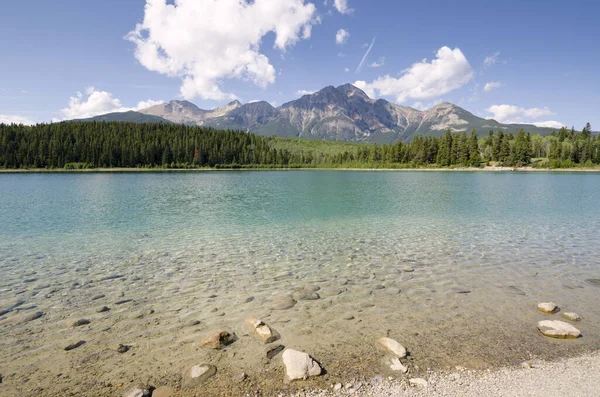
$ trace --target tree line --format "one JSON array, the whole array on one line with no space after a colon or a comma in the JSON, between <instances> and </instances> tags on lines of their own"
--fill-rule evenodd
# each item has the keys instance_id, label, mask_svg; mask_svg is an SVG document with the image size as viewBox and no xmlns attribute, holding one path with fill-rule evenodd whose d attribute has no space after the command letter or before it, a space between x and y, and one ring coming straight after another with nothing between
<instances>
[{"instance_id":1,"label":"tree line","mask_svg":"<svg viewBox=\"0 0 600 397\"><path fill-rule=\"evenodd\" d=\"M515 134L492 131L480 139L475 131L454 133L448 131L441 137L416 137L409 143L400 142L388 145L343 143L322 145L310 141L296 140L292 146L283 138L265 137L239 131L223 131L205 127L160 123L86 122L63 122L31 126L0 124L0 167L7 169L116 168L162 167L167 168L228 167L399 167L437 166L441 167L464 166L477 167L491 163L507 166L571 167L576 166L592 166L600 164L600 137L592 135L589 123L580 132L563 128L547 136L532 135L522 130Z\"/></svg>"}]
</instances>

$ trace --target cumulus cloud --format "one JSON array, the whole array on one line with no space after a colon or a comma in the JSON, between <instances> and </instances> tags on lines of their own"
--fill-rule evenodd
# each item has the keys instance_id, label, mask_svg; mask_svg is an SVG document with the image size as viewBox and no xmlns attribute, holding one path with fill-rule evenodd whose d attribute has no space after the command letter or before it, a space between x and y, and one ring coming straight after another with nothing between
<instances>
[{"instance_id":1,"label":"cumulus cloud","mask_svg":"<svg viewBox=\"0 0 600 397\"><path fill-rule=\"evenodd\" d=\"M172 4L166 0L146 0L144 20L125 37L136 45L135 55L139 62L149 70L182 80L180 91L183 98L190 99L198 96L207 99L219 100L236 98L234 94L223 92L220 87L222 80L234 78L248 80L261 88L275 82L276 73L268 58L260 50L262 38L270 33L275 35L274 47L284 52L290 46L301 40L310 38L312 26L320 21L316 13L316 6L303 0L194 0L177 0Z\"/></svg>"},{"instance_id":2,"label":"cumulus cloud","mask_svg":"<svg viewBox=\"0 0 600 397\"><path fill-rule=\"evenodd\" d=\"M565 124L558 121L548 120L550 121L536 122L531 123L538 127L553 128L559 129L566 126L565 125Z\"/></svg>"},{"instance_id":3,"label":"cumulus cloud","mask_svg":"<svg viewBox=\"0 0 600 397\"><path fill-rule=\"evenodd\" d=\"M334 6L339 13L344 14L348 14L352 12L353 10L348 7L348 1L346 0L334 0Z\"/></svg>"},{"instance_id":4,"label":"cumulus cloud","mask_svg":"<svg viewBox=\"0 0 600 397\"><path fill-rule=\"evenodd\" d=\"M37 123L33 121L21 116L8 115L0 114L0 124L14 124L33 125Z\"/></svg>"},{"instance_id":5,"label":"cumulus cloud","mask_svg":"<svg viewBox=\"0 0 600 397\"><path fill-rule=\"evenodd\" d=\"M501 123L505 123L509 124L514 123L524 123L533 124L539 127L559 128L565 125L560 122L551 120L547 121L535 121L535 120L545 116L555 115L548 107L540 108L524 108L512 105L503 104L490 106L486 111L493 114L492 118Z\"/></svg>"},{"instance_id":6,"label":"cumulus cloud","mask_svg":"<svg viewBox=\"0 0 600 397\"><path fill-rule=\"evenodd\" d=\"M341 45L343 45L347 40L349 36L349 32L344 29L339 29L337 33L336 34L336 44Z\"/></svg>"},{"instance_id":7,"label":"cumulus cloud","mask_svg":"<svg viewBox=\"0 0 600 397\"><path fill-rule=\"evenodd\" d=\"M367 65L369 66L367 67L376 68L383 66L385 63L385 57L380 57L378 61L375 61L370 64Z\"/></svg>"},{"instance_id":8,"label":"cumulus cloud","mask_svg":"<svg viewBox=\"0 0 600 397\"><path fill-rule=\"evenodd\" d=\"M85 94L78 92L76 96L70 97L68 107L61 109L61 114L65 120L85 118L93 117L98 115L115 112L137 111L152 106L163 103L162 101L147 100L139 102L136 107L124 107L119 99L114 97L110 92L96 90L94 87L87 87Z\"/></svg>"},{"instance_id":9,"label":"cumulus cloud","mask_svg":"<svg viewBox=\"0 0 600 397\"><path fill-rule=\"evenodd\" d=\"M297 93L296 94L300 96L306 95L310 95L314 93L316 91L304 90L299 90L295 92Z\"/></svg>"},{"instance_id":10,"label":"cumulus cloud","mask_svg":"<svg viewBox=\"0 0 600 397\"><path fill-rule=\"evenodd\" d=\"M493 90L494 89L502 87L504 84L501 82L487 82L484 87L484 91L487 92L489 92Z\"/></svg>"},{"instance_id":11,"label":"cumulus cloud","mask_svg":"<svg viewBox=\"0 0 600 397\"><path fill-rule=\"evenodd\" d=\"M500 52L495 52L495 53L489 56L484 59L484 67L487 68L492 66L496 63L498 58L500 54Z\"/></svg>"},{"instance_id":12,"label":"cumulus cloud","mask_svg":"<svg viewBox=\"0 0 600 397\"><path fill-rule=\"evenodd\" d=\"M360 81L353 83L364 91L373 98L377 93L381 96L395 96L398 103L402 103L409 99L425 100L435 98L461 87L470 81L473 76L473 71L467 59L458 47L453 50L445 46L437 51L436 58L429 62L425 59L420 62L414 64L409 68L403 71L401 77L397 78L387 75L378 78L371 83Z\"/></svg>"},{"instance_id":13,"label":"cumulus cloud","mask_svg":"<svg viewBox=\"0 0 600 397\"><path fill-rule=\"evenodd\" d=\"M350 69L346 67L344 70L346 73L350 72Z\"/></svg>"}]
</instances>

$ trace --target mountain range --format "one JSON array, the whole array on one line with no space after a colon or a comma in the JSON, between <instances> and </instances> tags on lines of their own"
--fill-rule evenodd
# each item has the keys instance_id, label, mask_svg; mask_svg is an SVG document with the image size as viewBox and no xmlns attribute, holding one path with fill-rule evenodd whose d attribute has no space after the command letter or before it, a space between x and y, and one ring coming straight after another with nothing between
<instances>
[{"instance_id":1,"label":"mountain range","mask_svg":"<svg viewBox=\"0 0 600 397\"><path fill-rule=\"evenodd\" d=\"M210 110L201 109L191 102L174 100L134 112L112 113L94 117L86 120L112 121L155 122L159 121L246 131L261 135L337 141L389 143L399 141L407 141L416 135L429 136L440 136L448 129L454 132L469 131L474 128L481 136L491 130L500 130L514 134L522 128L529 132L545 135L554 129L537 127L529 124L503 124L491 119L480 118L458 106L445 102L423 111L395 104L382 99L373 100L361 90L349 83L338 87L328 86L316 92L286 103L279 107L274 107L266 101L259 101L243 104L236 100L223 106Z\"/></svg>"}]
</instances>

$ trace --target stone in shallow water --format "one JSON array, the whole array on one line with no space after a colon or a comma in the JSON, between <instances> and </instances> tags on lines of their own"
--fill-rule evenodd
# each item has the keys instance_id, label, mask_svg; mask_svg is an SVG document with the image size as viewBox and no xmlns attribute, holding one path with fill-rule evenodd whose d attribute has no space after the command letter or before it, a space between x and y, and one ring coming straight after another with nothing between
<instances>
[{"instance_id":1,"label":"stone in shallow water","mask_svg":"<svg viewBox=\"0 0 600 397\"><path fill-rule=\"evenodd\" d=\"M556 320L546 320L538 322L537 327L543 335L555 338L566 339L570 338L575 339L580 336L580 331L574 327L570 324L562 321Z\"/></svg>"},{"instance_id":2,"label":"stone in shallow water","mask_svg":"<svg viewBox=\"0 0 600 397\"><path fill-rule=\"evenodd\" d=\"M343 291L341 289L335 288L325 288L327 289L323 289L321 293L325 296L335 296L341 294Z\"/></svg>"},{"instance_id":3,"label":"stone in shallow water","mask_svg":"<svg viewBox=\"0 0 600 397\"><path fill-rule=\"evenodd\" d=\"M580 321L581 319L581 318L577 313L571 312L564 312L566 313L562 313L562 317L563 317L571 321Z\"/></svg>"},{"instance_id":4,"label":"stone in shallow water","mask_svg":"<svg viewBox=\"0 0 600 397\"><path fill-rule=\"evenodd\" d=\"M538 307L539 310L545 313L553 313L558 309L557 305L552 302L541 302L543 303L539 303L537 307Z\"/></svg>"},{"instance_id":5,"label":"stone in shallow water","mask_svg":"<svg viewBox=\"0 0 600 397\"><path fill-rule=\"evenodd\" d=\"M130 389L123 394L123 397L150 397L152 394L149 388L147 387L141 386L137 386L131 389Z\"/></svg>"},{"instance_id":6,"label":"stone in shallow water","mask_svg":"<svg viewBox=\"0 0 600 397\"><path fill-rule=\"evenodd\" d=\"M322 370L319 364L311 357L306 353L290 349L284 351L282 358L286 369L286 379L290 381L300 379L306 379L311 376L318 376L321 374Z\"/></svg>"},{"instance_id":7,"label":"stone in shallow water","mask_svg":"<svg viewBox=\"0 0 600 397\"><path fill-rule=\"evenodd\" d=\"M75 343L70 344L64 348L65 351L69 351L77 348L85 344L87 342L82 340Z\"/></svg>"},{"instance_id":8,"label":"stone in shallow water","mask_svg":"<svg viewBox=\"0 0 600 397\"><path fill-rule=\"evenodd\" d=\"M130 348L129 346L120 344L117 349L117 353L118 352L122 354L128 352Z\"/></svg>"},{"instance_id":9,"label":"stone in shallow water","mask_svg":"<svg viewBox=\"0 0 600 397\"><path fill-rule=\"evenodd\" d=\"M586 279L585 282L591 285L598 287L600 287L600 278L588 278L590 279Z\"/></svg>"},{"instance_id":10,"label":"stone in shallow water","mask_svg":"<svg viewBox=\"0 0 600 397\"><path fill-rule=\"evenodd\" d=\"M422 387L426 387L428 386L428 382L424 379L420 378L412 378L408 380L411 385Z\"/></svg>"},{"instance_id":11,"label":"stone in shallow water","mask_svg":"<svg viewBox=\"0 0 600 397\"><path fill-rule=\"evenodd\" d=\"M407 373L408 372L408 368L402 364L399 358L395 357L390 360L389 366L392 371L399 371L403 373Z\"/></svg>"},{"instance_id":12,"label":"stone in shallow water","mask_svg":"<svg viewBox=\"0 0 600 397\"><path fill-rule=\"evenodd\" d=\"M286 310L291 308L295 306L297 302L297 301L290 296L283 296L273 301L271 309L276 310Z\"/></svg>"},{"instance_id":13,"label":"stone in shallow water","mask_svg":"<svg viewBox=\"0 0 600 397\"><path fill-rule=\"evenodd\" d=\"M384 337L377 340L377 344L381 347L395 354L399 358L405 358L407 354L406 350L400 343L390 338Z\"/></svg>"},{"instance_id":14,"label":"stone in shallow water","mask_svg":"<svg viewBox=\"0 0 600 397\"><path fill-rule=\"evenodd\" d=\"M234 342L236 338L235 334L226 329L218 329L211 332L204 337L200 342L201 346L210 347L208 348L218 349L222 347L226 346Z\"/></svg>"},{"instance_id":15,"label":"stone in shallow water","mask_svg":"<svg viewBox=\"0 0 600 397\"><path fill-rule=\"evenodd\" d=\"M173 396L176 392L174 388L166 386L161 386L154 390L152 394L152 397L169 397Z\"/></svg>"},{"instance_id":16,"label":"stone in shallow water","mask_svg":"<svg viewBox=\"0 0 600 397\"><path fill-rule=\"evenodd\" d=\"M80 319L72 324L72 327L77 327L90 324L91 323L90 320L86 319Z\"/></svg>"},{"instance_id":17,"label":"stone in shallow water","mask_svg":"<svg viewBox=\"0 0 600 397\"><path fill-rule=\"evenodd\" d=\"M110 311L110 308L106 306L104 306L102 307L97 309L96 312L98 313L102 313Z\"/></svg>"},{"instance_id":18,"label":"stone in shallow water","mask_svg":"<svg viewBox=\"0 0 600 397\"><path fill-rule=\"evenodd\" d=\"M0 325L13 324L23 324L40 318L45 314L42 312L33 312L35 313L22 314L10 317L0 321Z\"/></svg>"},{"instance_id":19,"label":"stone in shallow water","mask_svg":"<svg viewBox=\"0 0 600 397\"><path fill-rule=\"evenodd\" d=\"M345 320L352 320L356 317L350 313L348 313L343 316L344 321Z\"/></svg>"},{"instance_id":20,"label":"stone in shallow water","mask_svg":"<svg viewBox=\"0 0 600 397\"><path fill-rule=\"evenodd\" d=\"M405 272L412 272L415 270L410 266L404 266L402 270Z\"/></svg>"},{"instance_id":21,"label":"stone in shallow water","mask_svg":"<svg viewBox=\"0 0 600 397\"><path fill-rule=\"evenodd\" d=\"M276 341L279 337L278 333L274 332L268 325L261 320L251 317L250 317L245 320L247 327L251 329L254 333L263 343L267 344Z\"/></svg>"},{"instance_id":22,"label":"stone in shallow water","mask_svg":"<svg viewBox=\"0 0 600 397\"><path fill-rule=\"evenodd\" d=\"M507 286L509 287L505 287L507 293L514 295L520 295L525 296L526 294L525 292L518 288L514 286Z\"/></svg>"},{"instance_id":23,"label":"stone in shallow water","mask_svg":"<svg viewBox=\"0 0 600 397\"><path fill-rule=\"evenodd\" d=\"M267 359L271 360L274 357L282 351L283 351L285 347L282 345L275 345L277 346L268 349L266 353Z\"/></svg>"},{"instance_id":24,"label":"stone in shallow water","mask_svg":"<svg viewBox=\"0 0 600 397\"><path fill-rule=\"evenodd\" d=\"M198 386L204 383L210 378L216 374L217 370L215 366L208 364L199 364L201 365L196 365L189 369L184 372L182 382L182 388L193 388Z\"/></svg>"}]
</instances>

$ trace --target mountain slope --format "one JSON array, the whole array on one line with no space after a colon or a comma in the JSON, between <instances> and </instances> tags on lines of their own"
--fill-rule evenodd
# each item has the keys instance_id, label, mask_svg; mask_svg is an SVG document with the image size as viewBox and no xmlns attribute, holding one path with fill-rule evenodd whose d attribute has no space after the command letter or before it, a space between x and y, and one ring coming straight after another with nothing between
<instances>
[{"instance_id":1,"label":"mountain slope","mask_svg":"<svg viewBox=\"0 0 600 397\"><path fill-rule=\"evenodd\" d=\"M243 130L261 135L274 135L282 137L294 137L334 141L387 143L399 141L407 141L416 135L431 136L440 136L448 129L454 132L476 130L481 136L492 130L501 130L511 133L516 133L522 128L531 133L548 134L552 129L523 124L501 124L493 120L481 118L455 105L448 103L442 103L423 111L391 103L383 99L374 100L370 98L361 90L349 83L338 87L328 86L317 92L286 103L277 108L264 101L242 104L236 100L228 104L212 110L204 110L187 101L173 101L141 110L137 113L147 117L155 117L177 123L208 126L221 129ZM112 121L119 116L113 114L98 117L110 117ZM139 116L122 114L130 120Z\"/></svg>"},{"instance_id":2,"label":"mountain slope","mask_svg":"<svg viewBox=\"0 0 600 397\"><path fill-rule=\"evenodd\" d=\"M147 123L172 123L169 120L156 116L140 113L142 112L129 111L125 112L120 112L110 113L89 118L84 119L80 119L70 120L71 121L100 121L111 122L115 121L122 122Z\"/></svg>"}]
</instances>

